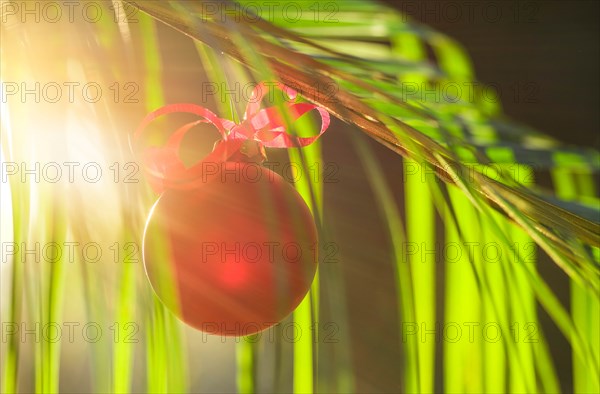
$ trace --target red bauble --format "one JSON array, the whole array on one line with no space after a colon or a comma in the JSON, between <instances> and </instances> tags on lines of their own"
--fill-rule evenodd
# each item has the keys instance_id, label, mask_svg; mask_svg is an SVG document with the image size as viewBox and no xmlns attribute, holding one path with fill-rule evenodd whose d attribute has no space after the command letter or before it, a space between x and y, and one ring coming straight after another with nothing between
<instances>
[{"instance_id":1,"label":"red bauble","mask_svg":"<svg viewBox=\"0 0 600 394\"><path fill-rule=\"evenodd\" d=\"M295 309L308 292L317 268L316 250L317 232L311 212L298 192L279 175L258 164L229 161L211 164L209 173L196 188L189 190L167 189L153 207L145 229L143 251L146 272L157 295L169 309L187 324L208 333L233 336L250 335L279 322Z\"/></svg>"}]
</instances>

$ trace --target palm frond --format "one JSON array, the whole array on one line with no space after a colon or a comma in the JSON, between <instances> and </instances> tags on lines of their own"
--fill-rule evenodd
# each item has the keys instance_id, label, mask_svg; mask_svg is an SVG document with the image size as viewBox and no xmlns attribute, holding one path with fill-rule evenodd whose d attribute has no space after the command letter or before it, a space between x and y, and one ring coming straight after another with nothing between
<instances>
[{"instance_id":1,"label":"palm frond","mask_svg":"<svg viewBox=\"0 0 600 394\"><path fill-rule=\"evenodd\" d=\"M520 136L520 141L536 147L536 151L553 155L562 152L558 143L537 133L513 126L469 103L464 105L446 104L452 116L428 102L411 103L402 99L403 89L396 74L380 67L377 61L366 63L351 55L328 49L293 31L260 19L253 23L236 22L232 17L225 23L207 18L200 3L179 2L163 3L139 4L140 9L187 35L229 55L248 67L254 68L242 49L242 44L249 46L262 55L273 72L282 82L296 89L307 99L324 107L339 118L362 129L365 133L403 156L435 167L442 179L456 183L479 196L524 227L568 274L598 290L597 285L574 261L587 257L581 255L577 240L596 247L600 246L600 227L597 209L584 207L573 202L560 208L548 202L549 197L529 189L508 186L475 171L471 178L460 175L470 173L457 151L469 152L477 158L469 138L445 138L453 135L450 131L464 124L478 129L485 128L503 142L503 136ZM356 10L351 8L357 2L339 2L338 7L358 19L372 21L372 29L381 28L379 19L363 19L363 12L369 10L374 13L391 12L379 6L358 5ZM454 43L436 33L424 34L445 56L452 56L453 61L461 56ZM570 154L575 154L594 171L598 169L600 154L593 150L566 148ZM398 17L385 19L403 32L424 33L417 27L413 27ZM469 77L467 71L443 70L443 60L438 68L451 81L458 72L461 81ZM335 95L324 95L316 87L335 87ZM353 48L352 40L361 41L351 33L345 37L347 48ZM442 135L436 139L428 132L432 128ZM408 70L418 73L423 65L419 64ZM422 131L414 123L418 122L426 125ZM363 72L359 77L354 71L357 67ZM476 163L490 163L489 157ZM383 85L379 77L391 81Z\"/></svg>"}]
</instances>

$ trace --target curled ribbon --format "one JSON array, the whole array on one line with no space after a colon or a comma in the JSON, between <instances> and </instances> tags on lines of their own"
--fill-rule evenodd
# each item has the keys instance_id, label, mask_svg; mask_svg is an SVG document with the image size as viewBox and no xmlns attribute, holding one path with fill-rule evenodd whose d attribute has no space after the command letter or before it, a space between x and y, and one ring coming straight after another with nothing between
<instances>
[{"instance_id":1,"label":"curled ribbon","mask_svg":"<svg viewBox=\"0 0 600 394\"><path fill-rule=\"evenodd\" d=\"M264 158L264 147L277 148L303 147L312 143L324 133L330 124L330 115L324 108L308 103L285 103L289 116L289 121L293 122L309 111L316 110L321 118L321 128L318 135L306 138L289 135L286 130L286 121L277 107L259 108L266 93L266 82L261 82L254 88L251 98L246 107L242 122L238 124L232 121L220 118L208 109L199 105L182 103L164 106L152 112L145 117L134 133L134 140L137 141L152 121L165 114L183 112L198 115L200 119L183 125L172 134L165 145L159 148L151 147L144 150L143 157L146 173L154 190L160 193L168 188L191 189L198 187L202 182L202 173L206 164L236 159L242 151L247 157L256 156ZM188 131L200 123L212 124L218 131L222 138L215 146L212 152L194 165L186 167L179 157L178 152L183 138ZM289 87L278 82L274 85L292 100L296 98L297 92Z\"/></svg>"}]
</instances>

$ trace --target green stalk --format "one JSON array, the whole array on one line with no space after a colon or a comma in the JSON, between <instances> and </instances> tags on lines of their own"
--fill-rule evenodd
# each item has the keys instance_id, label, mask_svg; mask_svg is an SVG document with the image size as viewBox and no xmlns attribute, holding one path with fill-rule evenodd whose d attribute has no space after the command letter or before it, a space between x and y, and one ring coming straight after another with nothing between
<instances>
[{"instance_id":1,"label":"green stalk","mask_svg":"<svg viewBox=\"0 0 600 394\"><path fill-rule=\"evenodd\" d=\"M136 344L131 342L126 342L126 336L129 330L126 330L135 319L136 288L135 283L135 263L131 262L127 262L124 258L120 258L117 262L120 271L117 295L118 300L116 318L115 322L117 322L115 342L113 346L112 379L112 391L116 393L129 393L131 390L131 381L132 377L131 370L133 362L134 352ZM132 242L131 234L127 233L122 239L126 242ZM120 243L118 245L119 256L122 256L123 249ZM139 264L143 263L139 260Z\"/></svg>"},{"instance_id":2,"label":"green stalk","mask_svg":"<svg viewBox=\"0 0 600 394\"><path fill-rule=\"evenodd\" d=\"M25 235L25 231L21 224L29 221L29 194L23 184L18 182L14 182L9 183L11 192L11 201L13 217L13 239L16 245L21 245ZM7 344L6 355L4 361L2 389L2 393L17 393L19 386L18 381L20 354L20 335L12 335ZM22 320L22 314L21 310L22 306L23 278L24 274L23 267L21 263L21 255L20 250L15 253L13 258L11 274L11 301L9 313L10 318L9 322L19 324Z\"/></svg>"},{"instance_id":3,"label":"green stalk","mask_svg":"<svg viewBox=\"0 0 600 394\"><path fill-rule=\"evenodd\" d=\"M49 284L47 314L46 322L62 324L62 316L63 296L65 281L65 268L67 263L65 254L55 263L50 263L49 272ZM42 342L46 344L46 362L47 371L46 382L44 392L49 393L59 392L60 349L61 341L47 341L42 338ZM61 203L58 196L53 195L51 199L53 203L48 209L53 213L49 215L51 223L50 240L60 245L64 245L66 238L65 210Z\"/></svg>"},{"instance_id":4,"label":"green stalk","mask_svg":"<svg viewBox=\"0 0 600 394\"><path fill-rule=\"evenodd\" d=\"M236 344L236 363L237 367L236 382L239 394L250 394L255 391L254 374L254 348L253 343L244 339Z\"/></svg>"},{"instance_id":5,"label":"green stalk","mask_svg":"<svg viewBox=\"0 0 600 394\"><path fill-rule=\"evenodd\" d=\"M86 262L80 258L80 255L76 255L75 263L78 265L83 283L83 295L85 303L86 321L104 321L108 315L100 286L94 275L94 270L86 266ZM112 389L110 379L106 378L111 375L110 364L113 350L99 342L94 344L90 344L90 350L91 354L90 361L90 381L92 390L96 392L110 392ZM80 232L79 240L89 240L89 236L84 236Z\"/></svg>"},{"instance_id":6,"label":"green stalk","mask_svg":"<svg viewBox=\"0 0 600 394\"><path fill-rule=\"evenodd\" d=\"M405 171L405 185L407 242L418 251L414 254L410 254L409 259L413 288L415 307L415 321L419 326L419 330L423 326L430 328L436 325L436 264L435 255L427 258L426 250L431 248L435 249L435 228L434 207L424 169L420 164L411 160L405 160L404 168L415 166L418 172L409 174ZM418 363L419 393L434 393L435 359L435 351L436 341L420 340L417 346ZM412 391L407 387L408 393Z\"/></svg>"},{"instance_id":7,"label":"green stalk","mask_svg":"<svg viewBox=\"0 0 600 394\"><path fill-rule=\"evenodd\" d=\"M511 391L516 392L523 390L536 390L535 366L536 362L534 352L533 345L526 341L525 334L525 324L535 324L529 327L539 328L534 295L524 270L522 266L517 266L512 272L513 276L510 278L513 292L518 292L518 297L512 297L513 302L511 306L513 323L518 336L517 350L521 366L518 368L512 367L511 371L509 385ZM515 246L515 252L521 255L521 262L514 261L508 262L511 264L529 264L531 271L535 269L536 256L529 253L530 248L529 245L533 245L532 241L526 232L522 231L519 227L512 225L503 220L510 229L508 235Z\"/></svg>"},{"instance_id":8,"label":"green stalk","mask_svg":"<svg viewBox=\"0 0 600 394\"><path fill-rule=\"evenodd\" d=\"M310 329L312 323L310 291L293 313L294 318L294 322L303 331L298 341L294 342L293 361L293 393L313 393L314 389L314 382L312 332Z\"/></svg>"},{"instance_id":9,"label":"green stalk","mask_svg":"<svg viewBox=\"0 0 600 394\"><path fill-rule=\"evenodd\" d=\"M481 264L477 257L479 251L477 248L474 256L469 256L469 248L463 246L463 241L459 235L459 231L465 232L465 242L479 242L477 235L479 231L475 210L468 198L458 188L449 187L448 192L453 206L458 215L456 219L460 230L451 225L446 224L446 245L458 245L461 251L456 259L446 260L446 276L445 323L448 327L460 327L463 333L470 323L481 322L481 305L477 282L470 258L473 258L473 265ZM444 345L445 392L483 393L482 349L480 340L475 340L471 342L463 335L456 340L455 335L448 331L448 335L442 338ZM440 335L444 336L444 330Z\"/></svg>"},{"instance_id":10,"label":"green stalk","mask_svg":"<svg viewBox=\"0 0 600 394\"><path fill-rule=\"evenodd\" d=\"M483 293L482 306L482 323L497 322L503 327L509 325L508 306L509 298L505 295L510 292L503 273L503 265L512 263L503 255L501 260L488 260L483 256L482 268L480 274L485 280L487 291ZM486 393L506 392L507 358L505 345L506 337L497 342L483 341L483 379L484 389ZM480 215L482 231L481 239L484 245L497 244L496 238L488 223L489 218L484 215ZM498 253L502 253L504 248L498 247ZM501 219L500 214L491 220ZM497 304L493 305L495 299Z\"/></svg>"}]
</instances>

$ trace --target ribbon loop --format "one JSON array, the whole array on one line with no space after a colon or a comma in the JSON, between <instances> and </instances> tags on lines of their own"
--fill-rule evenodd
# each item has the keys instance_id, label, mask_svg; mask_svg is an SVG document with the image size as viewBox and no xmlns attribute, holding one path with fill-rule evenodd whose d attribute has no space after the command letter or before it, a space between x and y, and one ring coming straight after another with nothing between
<instances>
[{"instance_id":1,"label":"ribbon loop","mask_svg":"<svg viewBox=\"0 0 600 394\"><path fill-rule=\"evenodd\" d=\"M207 122L215 126L223 138L226 139L227 135L227 128L225 127L229 121L219 118L216 114L204 107L198 105L185 103L180 103L176 104L172 104L164 106L152 112L145 117L134 133L134 139L139 139L141 135L151 122L160 116L172 113L189 113L197 115L204 119Z\"/></svg>"}]
</instances>

